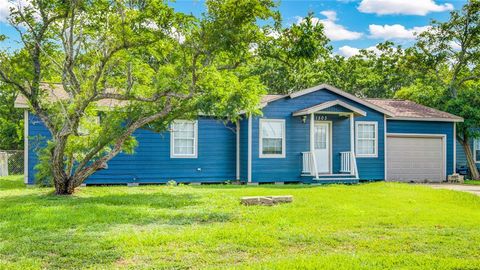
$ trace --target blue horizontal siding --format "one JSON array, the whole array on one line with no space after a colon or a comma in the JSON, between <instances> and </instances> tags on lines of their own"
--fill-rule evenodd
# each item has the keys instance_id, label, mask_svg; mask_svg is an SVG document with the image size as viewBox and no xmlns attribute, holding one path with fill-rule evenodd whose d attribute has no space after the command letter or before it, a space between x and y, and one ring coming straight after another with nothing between
<instances>
[{"instance_id":1,"label":"blue horizontal siding","mask_svg":"<svg viewBox=\"0 0 480 270\"><path fill-rule=\"evenodd\" d=\"M46 141L51 138L51 134L45 126L39 117L33 114L29 113L28 122L28 180L28 184L33 184L35 183L34 179L36 172L34 168L38 162L38 158L37 153L46 146Z\"/></svg>"},{"instance_id":2,"label":"blue horizontal siding","mask_svg":"<svg viewBox=\"0 0 480 270\"><path fill-rule=\"evenodd\" d=\"M261 117L254 117L252 125L252 182L295 181L304 181L304 177L301 177L302 165L302 159L301 152L310 151L310 121L302 122L302 117L293 117L292 112L304 109L325 102L338 99L358 108L365 111L368 115L360 117L356 117L354 121L374 121L378 123L379 140L378 143L379 149L378 157L366 158L358 158L357 161L360 179L371 180L379 180L384 179L384 114L324 89L292 99L285 98L271 102L262 110L263 114ZM286 158L259 158L259 118L281 119L285 119L286 127ZM331 115L326 115L328 119L332 119L333 125L333 138L332 147L333 171L338 172L340 164L339 151L350 151L350 136L349 119ZM240 147L246 148L247 144Z\"/></svg>"},{"instance_id":3,"label":"blue horizontal siding","mask_svg":"<svg viewBox=\"0 0 480 270\"><path fill-rule=\"evenodd\" d=\"M448 175L453 173L454 169L453 161L454 157L454 144L455 140L453 134L454 136L454 124L451 122L417 121L390 120L387 120L387 133L394 133L417 134L437 134L446 135L447 144L446 145L447 150L446 163L446 174Z\"/></svg>"},{"instance_id":4,"label":"blue horizontal siding","mask_svg":"<svg viewBox=\"0 0 480 270\"><path fill-rule=\"evenodd\" d=\"M342 106L338 105L334 105L334 106L321 110L321 111L328 112L352 112L351 110Z\"/></svg>"},{"instance_id":5,"label":"blue horizontal siding","mask_svg":"<svg viewBox=\"0 0 480 270\"><path fill-rule=\"evenodd\" d=\"M456 161L457 164L456 165L457 168L461 166L468 166L467 164L467 160L465 152L463 147L461 143L458 142L458 139L456 142L456 152L457 156ZM473 143L473 139L470 139L470 148L473 154L476 154L472 151L474 151ZM480 163L477 162L477 168L479 168L480 170Z\"/></svg>"},{"instance_id":6,"label":"blue horizontal siding","mask_svg":"<svg viewBox=\"0 0 480 270\"><path fill-rule=\"evenodd\" d=\"M462 144L457 141L456 140L456 144L457 166L465 166L467 165L467 161L464 149L463 148ZM473 142L472 144L471 142L470 147L472 150L473 152Z\"/></svg>"},{"instance_id":7,"label":"blue horizontal siding","mask_svg":"<svg viewBox=\"0 0 480 270\"><path fill-rule=\"evenodd\" d=\"M90 184L127 183L131 182L148 183L164 183L170 180L181 182L216 182L235 179L236 169L236 141L235 126L231 124L225 124L212 118L200 118L198 122L198 158L170 158L170 132L157 133L143 128L138 130L133 134L139 143L132 155L121 153L108 162L108 169L98 171L85 182ZM35 174L34 166L38 161L36 150L32 145L44 145L45 138L50 138L49 133L41 121L34 115L30 114L29 129L30 141L32 146L29 150L29 183L33 183ZM43 135L44 139L35 144L32 136Z\"/></svg>"},{"instance_id":8,"label":"blue horizontal siding","mask_svg":"<svg viewBox=\"0 0 480 270\"><path fill-rule=\"evenodd\" d=\"M245 147L240 147L240 180L245 181L247 181L248 175L247 177L248 171L248 147L247 149L248 143L248 118L244 118L240 120L240 146L244 146Z\"/></svg>"}]
</instances>

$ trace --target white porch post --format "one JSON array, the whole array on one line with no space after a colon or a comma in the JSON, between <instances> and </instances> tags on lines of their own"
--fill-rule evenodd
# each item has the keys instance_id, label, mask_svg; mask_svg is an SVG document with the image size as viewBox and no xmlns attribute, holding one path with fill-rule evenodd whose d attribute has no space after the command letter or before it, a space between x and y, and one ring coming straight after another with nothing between
<instances>
[{"instance_id":1,"label":"white porch post","mask_svg":"<svg viewBox=\"0 0 480 270\"><path fill-rule=\"evenodd\" d=\"M352 161L351 171L350 173L358 178L358 173L356 164L355 145L355 141L354 118L354 114L352 113L350 113L350 137L351 143L350 141L351 147L351 163Z\"/></svg>"},{"instance_id":2,"label":"white porch post","mask_svg":"<svg viewBox=\"0 0 480 270\"><path fill-rule=\"evenodd\" d=\"M311 113L310 116L310 152L312 152L313 154L314 148L314 113Z\"/></svg>"},{"instance_id":3,"label":"white porch post","mask_svg":"<svg viewBox=\"0 0 480 270\"><path fill-rule=\"evenodd\" d=\"M310 167L313 168L313 172L316 180L317 179L319 178L317 165L316 162L316 158L314 150L315 150L314 139L314 126L315 124L314 113L311 113L310 116L310 151L312 159L313 166Z\"/></svg>"},{"instance_id":4,"label":"white porch post","mask_svg":"<svg viewBox=\"0 0 480 270\"><path fill-rule=\"evenodd\" d=\"M28 139L29 133L28 126L29 128L29 113L28 109L25 109L24 112L24 183L27 184L28 184L28 177L29 179L28 170L28 165L29 167L28 160L29 156L28 155L29 147L29 143Z\"/></svg>"}]
</instances>

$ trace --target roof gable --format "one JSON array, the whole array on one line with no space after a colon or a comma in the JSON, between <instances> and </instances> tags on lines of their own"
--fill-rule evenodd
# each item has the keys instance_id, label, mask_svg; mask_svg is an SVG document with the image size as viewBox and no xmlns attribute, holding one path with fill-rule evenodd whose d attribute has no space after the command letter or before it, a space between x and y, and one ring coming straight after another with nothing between
<instances>
[{"instance_id":1,"label":"roof gable","mask_svg":"<svg viewBox=\"0 0 480 270\"><path fill-rule=\"evenodd\" d=\"M393 116L393 115L390 111L369 102L363 99L357 97L353 95L328 84L321 84L316 86L295 92L290 94L289 97L293 99L298 97L312 93L320 90L325 89L339 95L356 102L374 110L378 111L388 116Z\"/></svg>"},{"instance_id":2,"label":"roof gable","mask_svg":"<svg viewBox=\"0 0 480 270\"><path fill-rule=\"evenodd\" d=\"M261 107L265 107L269 103L280 99L289 97L293 99L298 97L312 93L321 90L325 89L339 95L356 102L374 110L378 111L388 116L393 116L393 114L389 111L365 100L357 97L353 95L328 84L321 84L316 86L302 90L294 92L290 94L284 95L267 95L262 98L262 102Z\"/></svg>"},{"instance_id":3,"label":"roof gable","mask_svg":"<svg viewBox=\"0 0 480 270\"><path fill-rule=\"evenodd\" d=\"M57 102L67 100L72 98L68 92L64 90L63 85L59 83L51 83L41 82L40 85L40 90L46 92L46 99L50 102ZM129 101L124 101L112 99L102 99L95 102L99 107L106 107L106 108L118 106L122 106L126 105ZM16 98L14 102L14 108L20 108L29 109L29 102L27 98L23 94L19 93ZM108 93L109 92L115 93L114 89L107 89Z\"/></svg>"},{"instance_id":4,"label":"roof gable","mask_svg":"<svg viewBox=\"0 0 480 270\"><path fill-rule=\"evenodd\" d=\"M324 102L320 104L313 106L297 111L293 113L293 116L298 116L310 114L319 111L338 105L347 109L353 112L358 115L362 116L366 116L367 114L366 112L362 110L337 99L338 100L335 100Z\"/></svg>"}]
</instances>

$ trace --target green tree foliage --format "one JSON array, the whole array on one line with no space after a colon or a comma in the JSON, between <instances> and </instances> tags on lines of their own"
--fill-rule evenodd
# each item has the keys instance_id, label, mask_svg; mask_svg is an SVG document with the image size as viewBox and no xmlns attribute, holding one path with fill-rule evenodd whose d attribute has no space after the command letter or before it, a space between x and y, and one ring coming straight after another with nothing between
<instances>
[{"instance_id":1,"label":"green tree foliage","mask_svg":"<svg viewBox=\"0 0 480 270\"><path fill-rule=\"evenodd\" d=\"M131 135L139 128L146 127L158 131L164 131L174 119L196 117L198 113L210 114L236 121L240 112L257 113L259 100L265 89L259 78L249 73L249 64L253 58L249 49L252 43L258 43L263 34L256 21L274 19L279 15L274 11L275 5L271 0L211 0L206 2L207 10L200 19L176 12L163 1L157 0L123 1L74 1L37 0L11 11L10 22L18 31L24 44L23 49L13 54L5 51L0 53L0 79L27 98L32 111L44 122L52 136L48 149L47 158L40 159L49 163L57 194L71 194L87 177L107 166L108 161L121 152L133 153L137 140ZM64 97L48 94L51 90L61 88L65 93ZM101 121L93 121L97 115L101 115Z\"/></svg>"},{"instance_id":2,"label":"green tree foliage","mask_svg":"<svg viewBox=\"0 0 480 270\"><path fill-rule=\"evenodd\" d=\"M15 150L23 148L23 113L21 109L14 108L14 101L16 97L16 92L10 85L4 84L0 82L0 149L5 150Z\"/></svg>"},{"instance_id":3,"label":"green tree foliage","mask_svg":"<svg viewBox=\"0 0 480 270\"><path fill-rule=\"evenodd\" d=\"M313 19L313 14L308 14L302 21L287 28L283 28L279 25L264 28L265 36L263 40L257 44L258 48L254 48L257 56L256 61L252 70L253 74L260 75L262 81L268 89L270 93L278 93L283 94L309 87L320 82L324 79L321 75L324 67L332 52L332 47L328 44L329 40L325 35L323 31L323 25L319 23L315 23Z\"/></svg>"},{"instance_id":4,"label":"green tree foliage","mask_svg":"<svg viewBox=\"0 0 480 270\"><path fill-rule=\"evenodd\" d=\"M414 77L413 73L406 57L408 51L403 50L400 46L396 46L391 42L386 42L377 45L375 51L369 50L360 50L360 54L347 58L338 56L334 57L326 67L328 76L327 82L362 97L391 98L402 87L411 83Z\"/></svg>"},{"instance_id":5,"label":"green tree foliage","mask_svg":"<svg viewBox=\"0 0 480 270\"><path fill-rule=\"evenodd\" d=\"M465 152L470 170L474 179L480 179L480 175L477 169L471 149L471 138L479 138L480 115L480 1L472 0L459 11L453 11L448 22L432 22L431 29L421 34L415 47L412 48L407 60L411 62L414 68L416 79L413 84L400 90L396 96L415 100L426 105L433 106L463 117L466 121L457 124L457 139L462 145Z\"/></svg>"}]
</instances>

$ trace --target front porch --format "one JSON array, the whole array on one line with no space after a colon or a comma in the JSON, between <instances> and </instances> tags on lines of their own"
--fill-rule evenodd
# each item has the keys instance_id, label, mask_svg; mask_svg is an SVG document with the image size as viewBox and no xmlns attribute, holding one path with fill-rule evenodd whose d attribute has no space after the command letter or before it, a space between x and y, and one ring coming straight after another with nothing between
<instances>
[{"instance_id":1,"label":"front porch","mask_svg":"<svg viewBox=\"0 0 480 270\"><path fill-rule=\"evenodd\" d=\"M302 167L301 176L311 178L312 182L339 181L345 182L352 181L357 182L359 178L356 161L354 142L355 138L354 117L365 116L365 112L357 108L338 100L334 100L292 113L294 117L302 117L302 121L309 124L309 148L302 152Z\"/></svg>"}]
</instances>

